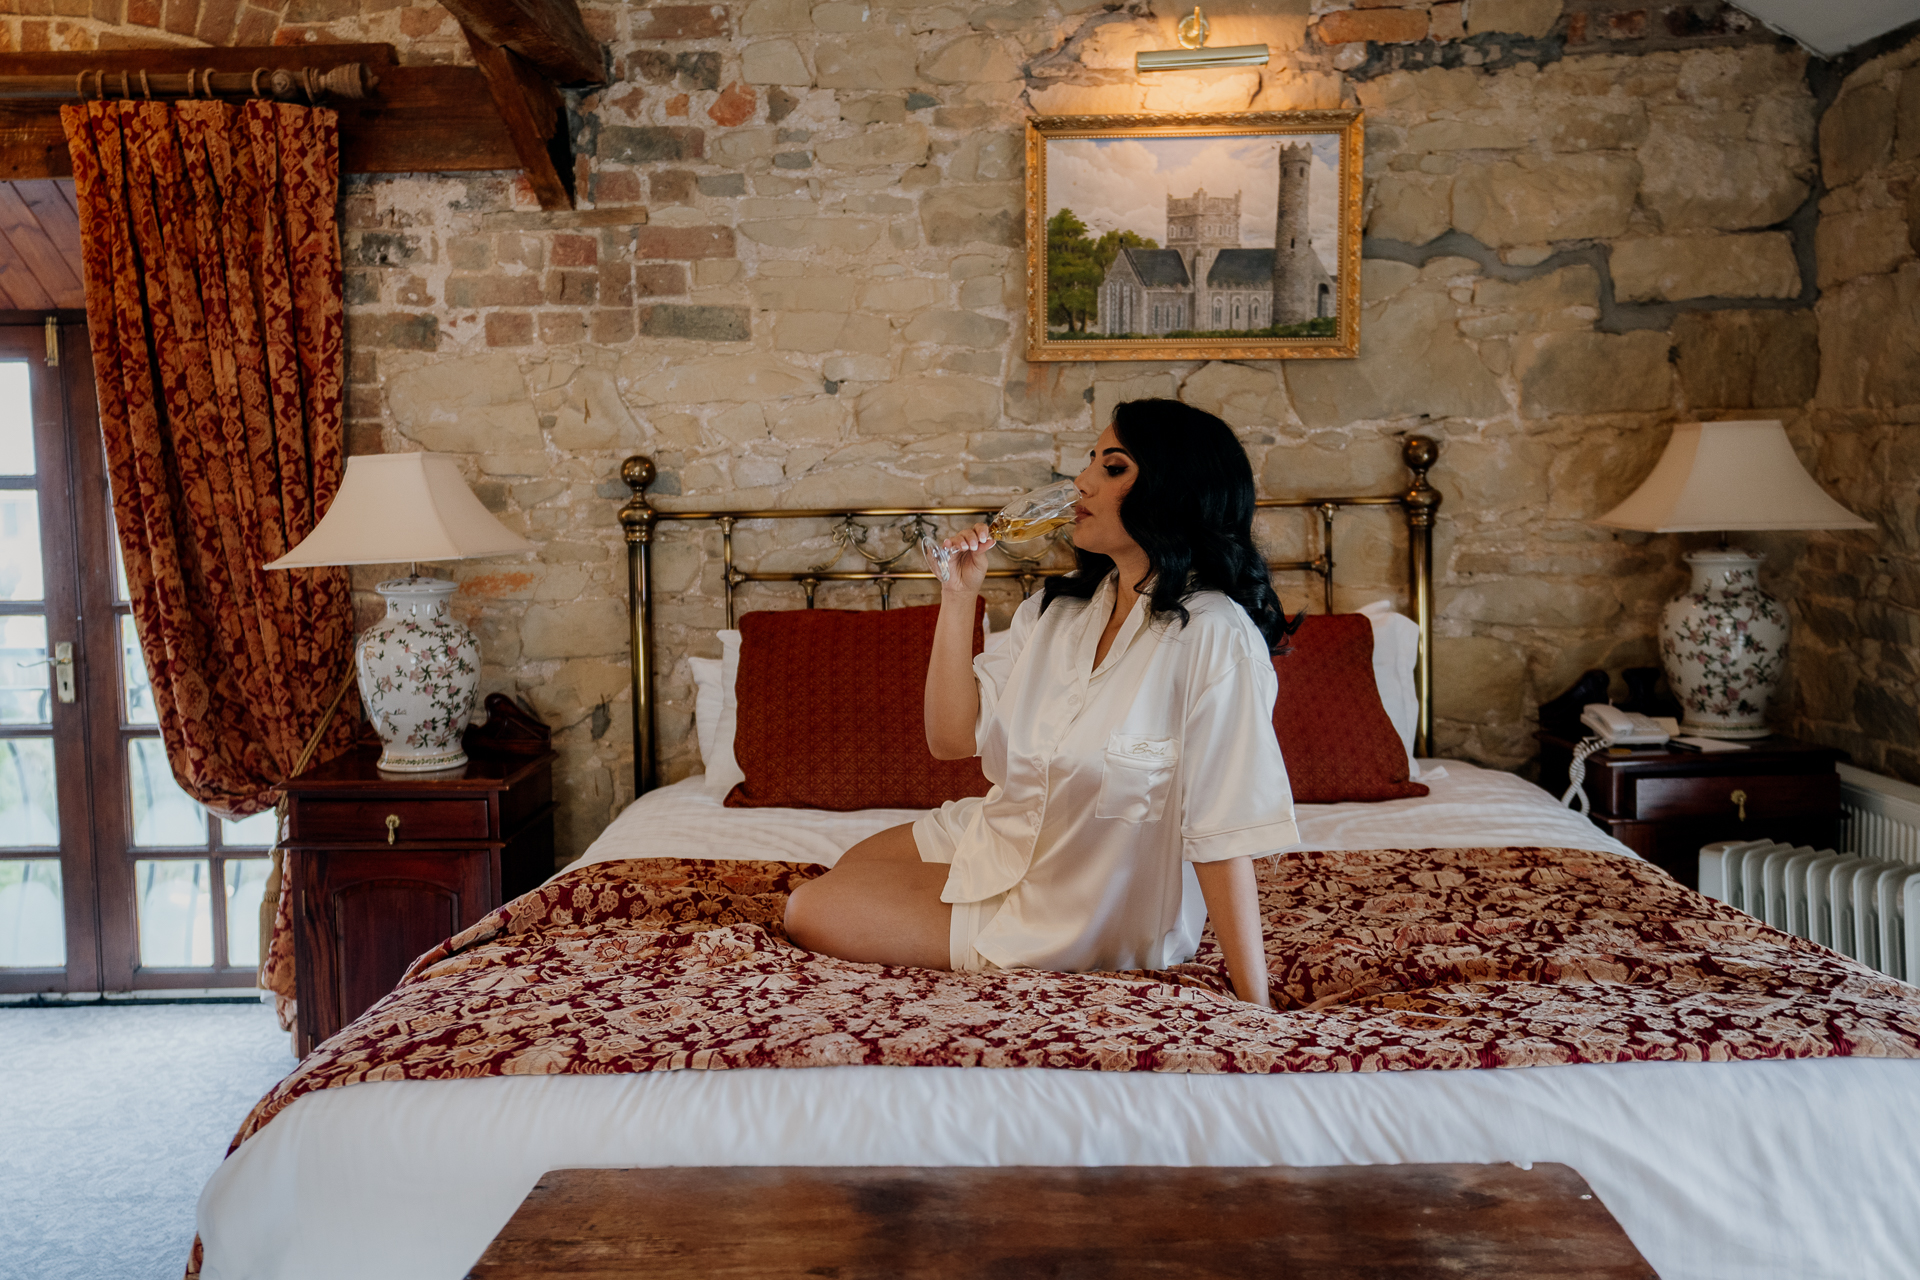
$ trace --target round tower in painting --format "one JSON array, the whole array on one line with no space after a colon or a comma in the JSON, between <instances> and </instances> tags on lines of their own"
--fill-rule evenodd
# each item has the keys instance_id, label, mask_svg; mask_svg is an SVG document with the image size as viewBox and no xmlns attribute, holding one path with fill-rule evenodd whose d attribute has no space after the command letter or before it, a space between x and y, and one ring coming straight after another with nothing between
<instances>
[{"instance_id":1,"label":"round tower in painting","mask_svg":"<svg viewBox=\"0 0 1920 1280\"><path fill-rule=\"evenodd\" d=\"M1319 284L1327 277L1311 245L1309 221L1309 191L1313 153L1310 143L1280 146L1275 245L1272 266L1272 289L1271 324L1282 325L1304 322L1322 313Z\"/></svg>"}]
</instances>

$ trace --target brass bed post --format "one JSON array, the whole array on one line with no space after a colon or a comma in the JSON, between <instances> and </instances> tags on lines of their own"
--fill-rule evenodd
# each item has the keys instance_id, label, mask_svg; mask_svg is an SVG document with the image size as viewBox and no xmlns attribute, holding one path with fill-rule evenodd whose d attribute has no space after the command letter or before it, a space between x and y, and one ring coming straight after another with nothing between
<instances>
[{"instance_id":1,"label":"brass bed post","mask_svg":"<svg viewBox=\"0 0 1920 1280\"><path fill-rule=\"evenodd\" d=\"M1418 709L1415 737L1415 756L1429 756L1433 748L1433 665L1432 656L1433 598L1433 555L1432 538L1435 516L1443 496L1428 483L1427 474L1437 459L1438 443L1430 438L1414 436L1404 441L1403 460L1415 476L1402 501L1408 528L1409 579L1411 603L1420 638L1416 666L1416 685Z\"/></svg>"},{"instance_id":2,"label":"brass bed post","mask_svg":"<svg viewBox=\"0 0 1920 1280\"><path fill-rule=\"evenodd\" d=\"M627 543L631 633L630 639L635 791L636 797L658 786L654 725L652 607L650 583L651 536L659 515L647 501L644 492L657 475L651 458L634 454L621 465L621 477L633 493L617 514Z\"/></svg>"}]
</instances>

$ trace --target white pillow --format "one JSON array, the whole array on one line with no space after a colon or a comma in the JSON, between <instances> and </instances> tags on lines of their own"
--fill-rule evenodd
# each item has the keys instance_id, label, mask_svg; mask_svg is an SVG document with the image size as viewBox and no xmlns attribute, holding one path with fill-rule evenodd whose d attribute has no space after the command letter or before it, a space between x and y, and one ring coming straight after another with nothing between
<instances>
[{"instance_id":1,"label":"white pillow","mask_svg":"<svg viewBox=\"0 0 1920 1280\"><path fill-rule=\"evenodd\" d=\"M745 777L737 764L733 749L736 725L736 688L741 633L737 630L722 630L717 633L724 651L720 659L690 658L689 665L696 684L695 729L705 771L705 789L710 796L722 798Z\"/></svg>"},{"instance_id":2,"label":"white pillow","mask_svg":"<svg viewBox=\"0 0 1920 1280\"><path fill-rule=\"evenodd\" d=\"M1373 669L1382 704L1401 739L1409 758L1410 777L1417 779L1421 774L1412 754L1418 711L1416 672L1420 636L1418 624L1395 611L1391 601L1381 600L1361 607L1357 612L1369 618L1373 631Z\"/></svg>"}]
</instances>

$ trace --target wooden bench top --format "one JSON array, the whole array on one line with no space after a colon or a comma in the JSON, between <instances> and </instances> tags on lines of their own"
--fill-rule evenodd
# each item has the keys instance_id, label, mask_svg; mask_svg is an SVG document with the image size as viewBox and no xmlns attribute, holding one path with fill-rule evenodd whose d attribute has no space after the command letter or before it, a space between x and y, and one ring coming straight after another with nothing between
<instances>
[{"instance_id":1,"label":"wooden bench top","mask_svg":"<svg viewBox=\"0 0 1920 1280\"><path fill-rule=\"evenodd\" d=\"M556 1170L543 1177L469 1273L469 1280L646 1277L650 1280L767 1280L814 1276L833 1280L1202 1279L1249 1276L1317 1280L1461 1276L1484 1280L1647 1280L1656 1276L1582 1178L1568 1166L1542 1163L1526 1171L1511 1165L1430 1164L1301 1168L1046 1167L958 1168L737 1167Z\"/></svg>"}]
</instances>

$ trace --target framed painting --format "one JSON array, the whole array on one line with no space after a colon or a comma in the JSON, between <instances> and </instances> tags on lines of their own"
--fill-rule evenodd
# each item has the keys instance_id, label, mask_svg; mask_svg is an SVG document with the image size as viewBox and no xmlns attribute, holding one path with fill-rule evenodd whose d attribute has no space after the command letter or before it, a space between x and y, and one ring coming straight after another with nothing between
<instances>
[{"instance_id":1,"label":"framed painting","mask_svg":"<svg viewBox=\"0 0 1920 1280\"><path fill-rule=\"evenodd\" d=\"M1350 358L1358 355L1362 184L1362 111L1331 110L1277 113L1036 117L1028 121L1026 194L1028 361Z\"/></svg>"}]
</instances>

